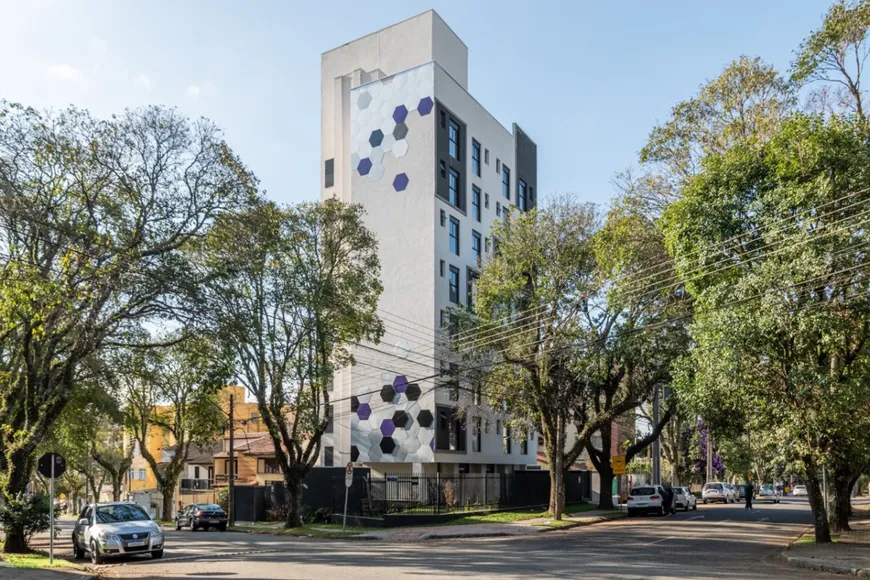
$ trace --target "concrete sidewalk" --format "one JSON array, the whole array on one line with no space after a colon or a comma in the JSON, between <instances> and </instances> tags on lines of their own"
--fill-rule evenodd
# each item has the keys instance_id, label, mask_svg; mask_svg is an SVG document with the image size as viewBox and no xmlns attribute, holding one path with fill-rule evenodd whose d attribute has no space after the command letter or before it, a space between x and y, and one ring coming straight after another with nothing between
<instances>
[{"instance_id":1,"label":"concrete sidewalk","mask_svg":"<svg viewBox=\"0 0 870 580\"><path fill-rule=\"evenodd\" d=\"M88 572L71 569L56 570L50 569L39 569L17 568L0 561L0 579L5 580L94 580L95 576Z\"/></svg>"},{"instance_id":2,"label":"concrete sidewalk","mask_svg":"<svg viewBox=\"0 0 870 580\"><path fill-rule=\"evenodd\" d=\"M870 577L870 519L866 518L853 520L850 524L853 530L839 535L835 544L817 545L813 543L794 543L780 554L781 559L793 566L832 573Z\"/></svg>"},{"instance_id":3,"label":"concrete sidewalk","mask_svg":"<svg viewBox=\"0 0 870 580\"><path fill-rule=\"evenodd\" d=\"M508 523L479 523L475 524L401 527L365 532L360 537L379 540L412 541L463 538L479 538L532 535L545 532L563 530L584 525L588 525L610 520L625 516L625 512L595 510L582 512L572 516L567 516L562 520L570 523L560 526L548 525L552 520L548 518L536 518Z\"/></svg>"}]
</instances>

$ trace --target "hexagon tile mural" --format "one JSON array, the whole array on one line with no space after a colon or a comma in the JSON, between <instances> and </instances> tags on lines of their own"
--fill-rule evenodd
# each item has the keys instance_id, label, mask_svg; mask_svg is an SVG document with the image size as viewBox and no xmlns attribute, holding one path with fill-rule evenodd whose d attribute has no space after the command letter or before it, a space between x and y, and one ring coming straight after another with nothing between
<instances>
[{"instance_id":1,"label":"hexagon tile mural","mask_svg":"<svg viewBox=\"0 0 870 580\"><path fill-rule=\"evenodd\" d=\"M431 445L435 430L433 409L421 407L422 390L418 384L408 382L407 376L384 373L382 388L373 392L370 385L358 385L353 391L357 393L351 397L351 461L368 462L429 462L434 460L434 450ZM425 406L434 405L431 396Z\"/></svg>"},{"instance_id":2,"label":"hexagon tile mural","mask_svg":"<svg viewBox=\"0 0 870 580\"><path fill-rule=\"evenodd\" d=\"M353 89L351 93L351 127L350 144L352 169L373 181L381 180L385 172L383 165L384 158L391 153L396 160L408 154L407 136L421 117L429 115L434 110L434 65L429 63L393 76L378 80ZM406 173L391 175L396 193L404 191L410 182ZM399 175L404 175L402 180L396 181Z\"/></svg>"}]
</instances>

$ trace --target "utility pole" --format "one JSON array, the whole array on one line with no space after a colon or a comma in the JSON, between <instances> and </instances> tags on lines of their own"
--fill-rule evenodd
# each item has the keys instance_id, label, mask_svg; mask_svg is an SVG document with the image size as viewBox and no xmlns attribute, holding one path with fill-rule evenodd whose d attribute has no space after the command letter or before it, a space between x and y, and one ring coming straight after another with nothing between
<instances>
[{"instance_id":1,"label":"utility pole","mask_svg":"<svg viewBox=\"0 0 870 580\"><path fill-rule=\"evenodd\" d=\"M229 450L228 454L229 458L228 478L228 526L235 526L234 501L235 459L234 458L234 395L230 393L229 400Z\"/></svg>"},{"instance_id":2,"label":"utility pole","mask_svg":"<svg viewBox=\"0 0 870 580\"><path fill-rule=\"evenodd\" d=\"M658 436L653 442L653 447L652 484L661 484L661 448ZM657 384L654 388L653 399L653 423L652 428L655 429L660 420L659 388Z\"/></svg>"}]
</instances>

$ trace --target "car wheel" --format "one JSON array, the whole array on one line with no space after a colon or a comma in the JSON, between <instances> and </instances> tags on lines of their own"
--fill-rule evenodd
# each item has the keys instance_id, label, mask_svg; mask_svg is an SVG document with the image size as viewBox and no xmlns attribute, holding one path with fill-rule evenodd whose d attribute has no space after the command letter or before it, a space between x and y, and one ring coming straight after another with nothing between
<instances>
[{"instance_id":1,"label":"car wheel","mask_svg":"<svg viewBox=\"0 0 870 580\"><path fill-rule=\"evenodd\" d=\"M696 511L697 509L697 504L696 502L693 506L693 511Z\"/></svg>"},{"instance_id":2,"label":"car wheel","mask_svg":"<svg viewBox=\"0 0 870 580\"><path fill-rule=\"evenodd\" d=\"M105 559L103 555L99 553L96 543L92 540L90 544L90 550L91 560L94 565L100 565L104 563Z\"/></svg>"},{"instance_id":3,"label":"car wheel","mask_svg":"<svg viewBox=\"0 0 870 580\"><path fill-rule=\"evenodd\" d=\"M664 505L663 504L660 508L659 515L662 517L666 516L668 512L667 511Z\"/></svg>"},{"instance_id":4,"label":"car wheel","mask_svg":"<svg viewBox=\"0 0 870 580\"><path fill-rule=\"evenodd\" d=\"M74 535L72 539L73 543L73 555L75 560L80 560L85 558L85 551L79 546L75 536Z\"/></svg>"},{"instance_id":5,"label":"car wheel","mask_svg":"<svg viewBox=\"0 0 870 580\"><path fill-rule=\"evenodd\" d=\"M703 500L702 500L704 505L708 504L707 503L707 500L705 499Z\"/></svg>"},{"instance_id":6,"label":"car wheel","mask_svg":"<svg viewBox=\"0 0 870 580\"><path fill-rule=\"evenodd\" d=\"M159 549L161 550L156 550L151 552L151 557L154 559L158 559L162 558L164 554L164 549Z\"/></svg>"},{"instance_id":7,"label":"car wheel","mask_svg":"<svg viewBox=\"0 0 870 580\"><path fill-rule=\"evenodd\" d=\"M179 519L177 517L176 520L175 531L180 531L182 527Z\"/></svg>"},{"instance_id":8,"label":"car wheel","mask_svg":"<svg viewBox=\"0 0 870 580\"><path fill-rule=\"evenodd\" d=\"M190 526L190 530L193 532L198 531L199 528L195 524L193 521L191 521Z\"/></svg>"}]
</instances>

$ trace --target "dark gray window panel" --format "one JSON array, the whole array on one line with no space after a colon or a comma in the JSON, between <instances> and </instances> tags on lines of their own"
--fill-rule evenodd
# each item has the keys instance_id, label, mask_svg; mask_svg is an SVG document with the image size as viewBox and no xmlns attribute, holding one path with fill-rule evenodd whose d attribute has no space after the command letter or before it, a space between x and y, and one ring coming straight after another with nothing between
<instances>
[{"instance_id":1,"label":"dark gray window panel","mask_svg":"<svg viewBox=\"0 0 870 580\"><path fill-rule=\"evenodd\" d=\"M324 446L324 467L334 467L334 448L331 446Z\"/></svg>"},{"instance_id":2,"label":"dark gray window panel","mask_svg":"<svg viewBox=\"0 0 870 580\"><path fill-rule=\"evenodd\" d=\"M527 185L526 210L530 210L536 207L537 199L536 193L537 187L537 146L518 125L514 124L513 127L515 136L516 148L516 154L515 181L519 184L521 180ZM517 198L517 206L519 207L519 201ZM515 193L519 196L519 190Z\"/></svg>"},{"instance_id":3,"label":"dark gray window panel","mask_svg":"<svg viewBox=\"0 0 870 580\"><path fill-rule=\"evenodd\" d=\"M472 186L472 217L476 222L481 222L481 193L480 189L476 186Z\"/></svg>"},{"instance_id":4,"label":"dark gray window panel","mask_svg":"<svg viewBox=\"0 0 870 580\"><path fill-rule=\"evenodd\" d=\"M451 204L463 213L467 211L467 200L468 182L467 172L461 160L451 157L450 131L454 128L458 128L458 136L465 135L466 127L464 122L439 102L436 103L440 116L445 121L436 127L436 171L446 179L438 179L436 185L436 195ZM455 186L454 197L454 202L451 202L451 185ZM455 182L450 176L455 176Z\"/></svg>"},{"instance_id":5,"label":"dark gray window panel","mask_svg":"<svg viewBox=\"0 0 870 580\"><path fill-rule=\"evenodd\" d=\"M481 177L481 146L476 140L472 140L472 173L476 176Z\"/></svg>"},{"instance_id":6,"label":"dark gray window panel","mask_svg":"<svg viewBox=\"0 0 870 580\"><path fill-rule=\"evenodd\" d=\"M450 218L449 235L449 240L450 252L458 256L460 255L460 222L455 218L451 216Z\"/></svg>"},{"instance_id":7,"label":"dark gray window panel","mask_svg":"<svg viewBox=\"0 0 870 580\"><path fill-rule=\"evenodd\" d=\"M459 304L459 282L460 272L458 268L454 266L450 266L449 271L449 301L455 304Z\"/></svg>"},{"instance_id":8,"label":"dark gray window panel","mask_svg":"<svg viewBox=\"0 0 870 580\"><path fill-rule=\"evenodd\" d=\"M436 431L436 450L443 451L449 451L466 453L466 441L467 435L464 415L455 408L438 406L436 409L437 414Z\"/></svg>"},{"instance_id":9,"label":"dark gray window panel","mask_svg":"<svg viewBox=\"0 0 870 580\"><path fill-rule=\"evenodd\" d=\"M334 159L327 159L325 162L324 172L325 170L324 180L324 184L325 188L330 188L334 186Z\"/></svg>"}]
</instances>

